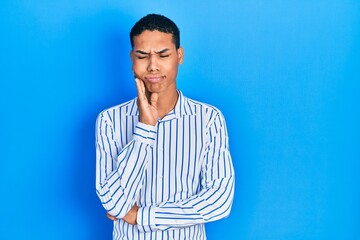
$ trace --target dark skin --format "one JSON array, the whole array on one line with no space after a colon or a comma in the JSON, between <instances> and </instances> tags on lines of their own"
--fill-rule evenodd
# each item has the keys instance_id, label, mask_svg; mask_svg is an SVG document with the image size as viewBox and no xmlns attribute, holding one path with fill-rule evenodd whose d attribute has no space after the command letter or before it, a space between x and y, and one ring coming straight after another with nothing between
<instances>
[{"instance_id":1,"label":"dark skin","mask_svg":"<svg viewBox=\"0 0 360 240\"><path fill-rule=\"evenodd\" d=\"M137 103L141 122L145 124L155 126L158 120L162 118L175 107L178 98L178 94L176 84L176 78L179 64L183 63L184 52L183 48L176 48L171 34L156 31L149 31L147 30L139 35L134 37L134 48L130 51L130 55L132 63L132 67L134 74L138 97ZM139 207L135 204L126 215L122 219L132 225L136 224L137 214ZM107 213L107 218L117 222L117 218Z\"/></svg>"}]
</instances>

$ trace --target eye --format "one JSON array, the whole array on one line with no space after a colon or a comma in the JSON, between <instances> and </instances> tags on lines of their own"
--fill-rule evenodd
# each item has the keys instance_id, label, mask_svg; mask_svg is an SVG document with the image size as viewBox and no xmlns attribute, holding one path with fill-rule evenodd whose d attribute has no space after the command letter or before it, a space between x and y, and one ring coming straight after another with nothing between
<instances>
[{"instance_id":1,"label":"eye","mask_svg":"<svg viewBox=\"0 0 360 240\"><path fill-rule=\"evenodd\" d=\"M160 58L165 58L171 56L169 55L160 55Z\"/></svg>"},{"instance_id":2,"label":"eye","mask_svg":"<svg viewBox=\"0 0 360 240\"><path fill-rule=\"evenodd\" d=\"M137 59L145 59L147 57L145 56L137 56L136 55Z\"/></svg>"}]
</instances>

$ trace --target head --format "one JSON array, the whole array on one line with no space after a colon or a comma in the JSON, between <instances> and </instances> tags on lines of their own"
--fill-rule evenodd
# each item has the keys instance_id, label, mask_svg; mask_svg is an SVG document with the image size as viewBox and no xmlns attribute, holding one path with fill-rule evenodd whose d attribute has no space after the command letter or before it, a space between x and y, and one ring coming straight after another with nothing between
<instances>
[{"instance_id":1,"label":"head","mask_svg":"<svg viewBox=\"0 0 360 240\"><path fill-rule=\"evenodd\" d=\"M149 14L139 20L132 28L130 32L130 39L132 49L134 46L134 37L139 35L143 32L147 30L150 31L154 31L156 30L160 32L171 34L173 39L173 43L175 44L176 49L179 49L180 45L180 33L178 28L174 22L168 18L164 16L156 14Z\"/></svg>"},{"instance_id":2,"label":"head","mask_svg":"<svg viewBox=\"0 0 360 240\"><path fill-rule=\"evenodd\" d=\"M135 24L130 33L131 44L132 46L130 53L134 75L145 83L146 90L150 93L156 92L165 96L171 96L171 94L177 94L176 84L176 80L178 69L178 65L182 63L184 54L183 48L179 44L179 31L174 22L163 16L154 14L150 14L142 18Z\"/></svg>"}]
</instances>

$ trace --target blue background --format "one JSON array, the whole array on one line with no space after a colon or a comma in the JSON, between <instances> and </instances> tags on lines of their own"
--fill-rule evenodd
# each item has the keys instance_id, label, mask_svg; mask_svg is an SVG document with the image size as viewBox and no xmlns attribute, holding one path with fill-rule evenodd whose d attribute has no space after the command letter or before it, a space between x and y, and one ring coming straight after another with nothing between
<instances>
[{"instance_id":1,"label":"blue background","mask_svg":"<svg viewBox=\"0 0 360 240\"><path fill-rule=\"evenodd\" d=\"M208 239L360 239L360 2L356 0L296 1L265 0L223 1L147 1L93 0L15 1L1 1L0 24L1 173L1 202L0 239L111 239L112 226L95 194L95 159L94 138L95 120L99 111L134 97L136 93L130 69L128 32L136 20L148 13L161 13L173 19L181 30L181 43L185 50L185 60L178 75L178 86L187 96L215 105L222 110L227 120L231 148L236 174L236 191L231 217L207 225Z\"/></svg>"}]
</instances>

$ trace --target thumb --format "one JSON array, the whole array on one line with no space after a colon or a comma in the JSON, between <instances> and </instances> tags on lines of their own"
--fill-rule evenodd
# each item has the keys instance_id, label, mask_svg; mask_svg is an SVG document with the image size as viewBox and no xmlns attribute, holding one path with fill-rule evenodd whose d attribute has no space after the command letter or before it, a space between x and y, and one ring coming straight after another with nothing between
<instances>
[{"instance_id":1,"label":"thumb","mask_svg":"<svg viewBox=\"0 0 360 240\"><path fill-rule=\"evenodd\" d=\"M158 94L159 93L152 93L150 99L150 104L157 109Z\"/></svg>"}]
</instances>

